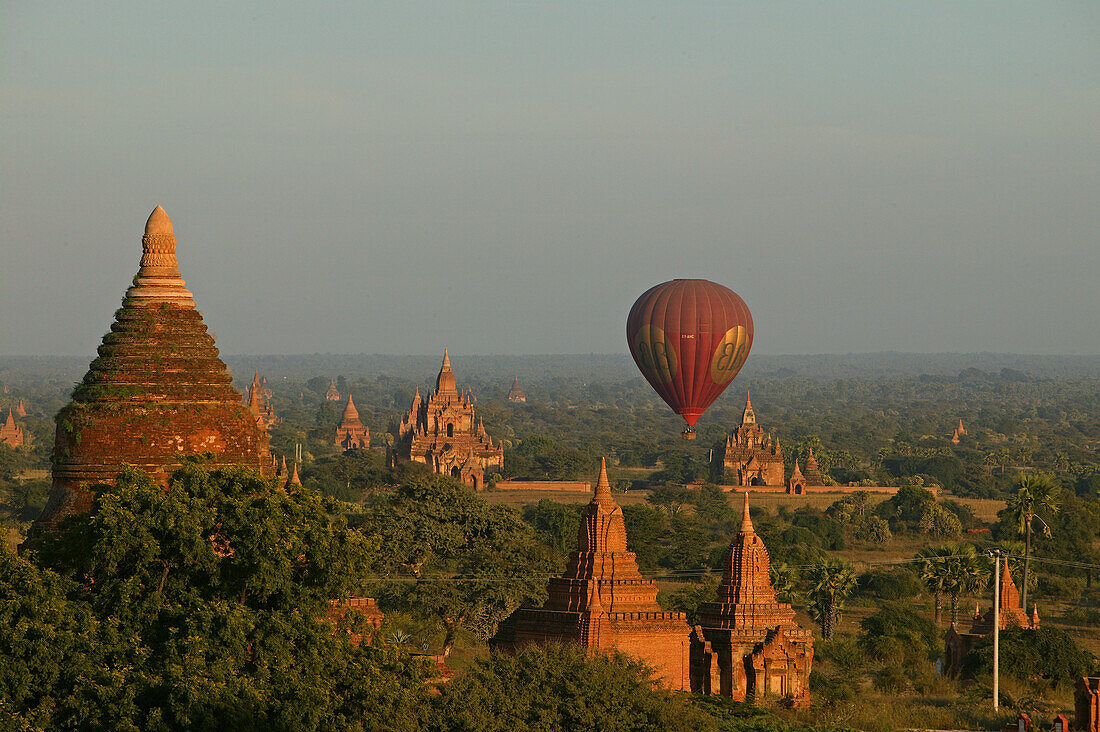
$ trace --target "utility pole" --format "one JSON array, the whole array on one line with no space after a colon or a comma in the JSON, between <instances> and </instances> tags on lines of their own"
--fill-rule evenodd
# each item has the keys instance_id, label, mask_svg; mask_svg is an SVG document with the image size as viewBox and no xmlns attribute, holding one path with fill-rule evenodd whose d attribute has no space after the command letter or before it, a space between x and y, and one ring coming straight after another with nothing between
<instances>
[{"instance_id":1,"label":"utility pole","mask_svg":"<svg viewBox=\"0 0 1100 732\"><path fill-rule=\"evenodd\" d=\"M995 568L994 594L993 631L993 711L997 711L999 707L999 651L1000 599L1000 564L1001 554L1000 550L994 550Z\"/></svg>"}]
</instances>

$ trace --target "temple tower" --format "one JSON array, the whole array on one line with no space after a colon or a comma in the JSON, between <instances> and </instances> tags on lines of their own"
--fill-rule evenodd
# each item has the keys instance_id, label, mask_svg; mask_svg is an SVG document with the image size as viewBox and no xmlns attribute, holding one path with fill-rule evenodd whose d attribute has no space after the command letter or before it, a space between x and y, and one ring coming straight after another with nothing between
<instances>
[{"instance_id":1,"label":"temple tower","mask_svg":"<svg viewBox=\"0 0 1100 732\"><path fill-rule=\"evenodd\" d=\"M335 444L344 450L369 448L370 444L369 430L361 421L358 411L354 404L352 396L349 394L347 403L343 412L341 421L336 430L335 439Z\"/></svg>"},{"instance_id":2,"label":"temple tower","mask_svg":"<svg viewBox=\"0 0 1100 732\"><path fill-rule=\"evenodd\" d=\"M46 508L32 529L32 535L51 528L62 517L89 509L92 499L91 485L112 482L126 465L136 466L164 484L186 455L209 454L213 465L245 465L269 477L273 472L267 437L237 391L177 266L174 230L165 210L157 205L145 225L139 269L82 383L74 390L71 402L58 413L55 438L53 484Z\"/></svg>"},{"instance_id":3,"label":"temple tower","mask_svg":"<svg viewBox=\"0 0 1100 732\"><path fill-rule=\"evenodd\" d=\"M582 513L577 550L571 554L562 577L551 578L548 585L548 598L542 608L521 607L502 623L491 645L500 650L517 651L531 644L546 643L579 643L589 649L614 649L642 660L654 669L660 682L670 689L688 689L686 662L689 630L684 613L663 610L656 602L657 587L655 581L641 576L634 553L627 550L627 538L622 511L613 498L603 459L593 497Z\"/></svg>"},{"instance_id":4,"label":"temple tower","mask_svg":"<svg viewBox=\"0 0 1100 732\"><path fill-rule=\"evenodd\" d=\"M746 403L741 422L714 450L711 471L713 480L718 483L731 483L737 486L784 486L785 469L783 455L778 439L767 433L759 426L751 401L751 397L747 392Z\"/></svg>"},{"instance_id":5,"label":"temple tower","mask_svg":"<svg viewBox=\"0 0 1100 732\"><path fill-rule=\"evenodd\" d=\"M0 427L0 444L5 444L13 448L21 447L24 443L25 437L22 427L16 423L12 410L9 407L6 419Z\"/></svg>"},{"instance_id":6,"label":"temple tower","mask_svg":"<svg viewBox=\"0 0 1100 732\"><path fill-rule=\"evenodd\" d=\"M475 414L472 396L459 391L448 353L446 349L433 393L426 400L422 400L418 386L409 411L393 429L394 445L389 455L390 464L396 459L425 463L436 473L449 475L479 491L484 487L487 474L503 472L503 448L495 444Z\"/></svg>"},{"instance_id":7,"label":"temple tower","mask_svg":"<svg viewBox=\"0 0 1100 732\"><path fill-rule=\"evenodd\" d=\"M691 635L691 688L695 693L720 694L743 702L770 697L784 698L796 705L809 704L808 682L813 656L813 633L795 624L792 605L778 602L770 579L768 554L762 539L756 534L750 517L748 495L746 491L740 529L727 551L722 578L715 602L701 604L698 611L699 620Z\"/></svg>"},{"instance_id":8,"label":"temple tower","mask_svg":"<svg viewBox=\"0 0 1100 732\"><path fill-rule=\"evenodd\" d=\"M515 376L512 386L507 397L510 402L526 402L527 398L518 380L518 376Z\"/></svg>"}]
</instances>

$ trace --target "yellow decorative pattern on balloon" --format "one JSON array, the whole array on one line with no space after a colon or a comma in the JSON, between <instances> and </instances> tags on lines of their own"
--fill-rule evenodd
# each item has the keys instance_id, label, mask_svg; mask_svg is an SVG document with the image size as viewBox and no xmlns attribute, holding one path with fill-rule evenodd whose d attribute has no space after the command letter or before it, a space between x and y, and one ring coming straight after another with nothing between
<instances>
[{"instance_id":1,"label":"yellow decorative pattern on balloon","mask_svg":"<svg viewBox=\"0 0 1100 732\"><path fill-rule=\"evenodd\" d=\"M644 374L649 378L660 383L669 383L675 378L678 372L678 358L669 340L661 328L651 325L643 325L633 339L632 347L635 358Z\"/></svg>"},{"instance_id":2,"label":"yellow decorative pattern on balloon","mask_svg":"<svg viewBox=\"0 0 1100 732\"><path fill-rule=\"evenodd\" d=\"M749 330L744 326L738 325L728 330L717 346L712 356L710 372L713 381L718 384L726 384L732 380L740 370L748 356L750 344Z\"/></svg>"}]
</instances>

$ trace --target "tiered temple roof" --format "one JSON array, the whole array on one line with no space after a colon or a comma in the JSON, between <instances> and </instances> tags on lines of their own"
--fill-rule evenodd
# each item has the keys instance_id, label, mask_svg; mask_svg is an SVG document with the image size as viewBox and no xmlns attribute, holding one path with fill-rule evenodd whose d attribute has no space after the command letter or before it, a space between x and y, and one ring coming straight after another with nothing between
<instances>
[{"instance_id":1,"label":"tiered temple roof","mask_svg":"<svg viewBox=\"0 0 1100 732\"><path fill-rule=\"evenodd\" d=\"M761 485L780 486L784 485L784 461L779 440L771 434L767 433L757 424L756 417L751 401L751 395L746 394L746 403L741 424L730 433L715 449L712 470L714 480L721 483L729 481L739 486Z\"/></svg>"},{"instance_id":2,"label":"tiered temple roof","mask_svg":"<svg viewBox=\"0 0 1100 732\"><path fill-rule=\"evenodd\" d=\"M391 457L425 463L437 473L448 474L477 489L483 488L486 473L503 471L503 448L495 444L476 415L471 395L460 393L447 351L445 350L434 393L425 401L421 398L418 386L409 411L395 431L395 443Z\"/></svg>"},{"instance_id":3,"label":"tiered temple roof","mask_svg":"<svg viewBox=\"0 0 1100 732\"><path fill-rule=\"evenodd\" d=\"M256 417L259 425L265 430L269 430L279 422L271 400L270 391L266 386L266 379L262 381L256 370L253 382L249 387L247 401L250 410Z\"/></svg>"},{"instance_id":4,"label":"tiered temple roof","mask_svg":"<svg viewBox=\"0 0 1100 732\"><path fill-rule=\"evenodd\" d=\"M537 643L579 643L590 649L614 649L642 660L656 670L658 679L670 689L687 689L687 676L685 663L689 630L684 613L663 610L656 602L657 588L655 581L644 577L639 570L635 554L627 550L627 539L622 510L613 499L605 463L603 459L592 500L582 513L577 550L571 553L564 575L549 579L547 600L542 608L521 607L504 621L492 643L495 648L512 652Z\"/></svg>"},{"instance_id":5,"label":"tiered temple roof","mask_svg":"<svg viewBox=\"0 0 1100 732\"><path fill-rule=\"evenodd\" d=\"M508 400L514 402L526 402L527 398L518 380L518 376L515 375L513 383L508 395Z\"/></svg>"},{"instance_id":6,"label":"tiered temple roof","mask_svg":"<svg viewBox=\"0 0 1100 732\"><path fill-rule=\"evenodd\" d=\"M22 427L16 423L12 410L9 408L5 422L0 427L0 444L5 444L13 448L19 447L24 444L25 436Z\"/></svg>"},{"instance_id":7,"label":"tiered temple roof","mask_svg":"<svg viewBox=\"0 0 1100 732\"><path fill-rule=\"evenodd\" d=\"M691 655L691 690L706 694L714 693L740 700L753 700L768 696L783 697L800 706L809 702L808 681L813 655L813 631L800 628L794 621L795 613L790 604L778 602L770 579L768 553L763 541L756 533L750 517L748 495L746 491L740 529L727 551L721 580L715 602L700 604L698 624L692 632Z\"/></svg>"},{"instance_id":8,"label":"tiered temple roof","mask_svg":"<svg viewBox=\"0 0 1100 732\"><path fill-rule=\"evenodd\" d=\"M336 430L335 439L335 444L343 450L368 448L370 444L369 429L360 421L360 416L354 404L352 396L349 394L347 403L343 412L341 421Z\"/></svg>"},{"instance_id":9,"label":"tiered temple roof","mask_svg":"<svg viewBox=\"0 0 1100 732\"><path fill-rule=\"evenodd\" d=\"M213 465L243 465L255 468L265 475L274 473L266 435L231 383L232 379L178 269L173 224L159 205L148 218L143 236L141 265L87 374L74 391L72 401L58 414L54 454L53 485L48 503L34 529L35 533L49 528L66 515L87 510L93 497L87 486L99 483L112 483L125 465L140 467L164 484L186 455L211 453Z\"/></svg>"}]
</instances>

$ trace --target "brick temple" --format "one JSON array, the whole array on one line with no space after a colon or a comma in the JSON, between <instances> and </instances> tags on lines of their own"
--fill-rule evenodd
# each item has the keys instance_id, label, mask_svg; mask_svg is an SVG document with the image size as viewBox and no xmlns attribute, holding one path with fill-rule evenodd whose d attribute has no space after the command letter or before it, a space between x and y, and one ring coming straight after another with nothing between
<instances>
[{"instance_id":1,"label":"brick temple","mask_svg":"<svg viewBox=\"0 0 1100 732\"><path fill-rule=\"evenodd\" d=\"M17 424L11 408L9 408L4 422L0 427L0 444L5 444L13 448L21 447L24 444L25 438L24 432L21 426Z\"/></svg>"},{"instance_id":2,"label":"brick temple","mask_svg":"<svg viewBox=\"0 0 1100 732\"><path fill-rule=\"evenodd\" d=\"M350 394L342 414L341 421L336 430L334 441L337 446L344 450L370 448L370 437L368 428L361 421L360 416Z\"/></svg>"},{"instance_id":3,"label":"brick temple","mask_svg":"<svg viewBox=\"0 0 1100 732\"><path fill-rule=\"evenodd\" d=\"M719 483L740 486L783 486L785 477L785 466L779 439L765 432L756 421L756 416L751 403L751 396L747 394L746 403L741 422L713 452L712 472L714 480Z\"/></svg>"},{"instance_id":4,"label":"brick temple","mask_svg":"<svg viewBox=\"0 0 1100 732\"><path fill-rule=\"evenodd\" d=\"M32 535L51 528L62 517L89 509L92 499L91 485L112 482L126 465L137 466L163 484L185 456L210 453L213 465L245 465L269 477L275 473L266 435L237 391L178 268L172 223L163 209L157 205L145 225L139 269L85 377L73 392L72 401L57 414L54 453L53 484L47 505L32 530Z\"/></svg>"},{"instance_id":5,"label":"brick temple","mask_svg":"<svg viewBox=\"0 0 1100 732\"><path fill-rule=\"evenodd\" d=\"M425 463L436 473L447 474L478 490L484 487L486 474L503 472L503 448L495 444L475 414L472 397L459 391L446 349L434 391L427 400L422 400L418 386L409 411L396 429L394 445L390 454L390 464L396 459Z\"/></svg>"},{"instance_id":6,"label":"brick temple","mask_svg":"<svg viewBox=\"0 0 1100 732\"><path fill-rule=\"evenodd\" d=\"M657 587L655 581L641 576L634 553L627 550L627 536L622 512L612 495L605 462L601 461L600 472L592 499L582 514L577 550L571 553L564 575L549 580L549 596L542 608L520 607L501 624L491 646L496 649L513 652L532 644L551 643L578 643L593 651L613 649L641 660L655 670L655 677L669 689L687 689L688 624L685 613L664 610L656 603Z\"/></svg>"},{"instance_id":7,"label":"brick temple","mask_svg":"<svg viewBox=\"0 0 1100 732\"><path fill-rule=\"evenodd\" d=\"M325 399L329 401L340 401L342 397L337 387L334 379L330 379L330 384L325 395Z\"/></svg>"},{"instance_id":8,"label":"brick temple","mask_svg":"<svg viewBox=\"0 0 1100 732\"><path fill-rule=\"evenodd\" d=\"M757 701L767 698L784 699L797 706L809 705L809 677L813 656L813 635L811 630L801 628L794 620L795 613L790 604L778 602L769 576L769 557L763 541L756 533L749 514L749 499L746 491L741 526L727 553L716 601L699 605L698 622L691 632L690 671L692 692L704 694L718 694L740 701Z\"/></svg>"},{"instance_id":9,"label":"brick temple","mask_svg":"<svg viewBox=\"0 0 1100 732\"><path fill-rule=\"evenodd\" d=\"M280 421L275 412L272 402L271 390L267 388L265 378L262 382L257 371L251 384L248 389L247 403L250 410L256 417L259 425L268 432Z\"/></svg>"},{"instance_id":10,"label":"brick temple","mask_svg":"<svg viewBox=\"0 0 1100 732\"><path fill-rule=\"evenodd\" d=\"M507 397L509 401L525 403L527 400L525 393L519 383L518 376L515 376L512 386Z\"/></svg>"},{"instance_id":11,"label":"brick temple","mask_svg":"<svg viewBox=\"0 0 1100 732\"><path fill-rule=\"evenodd\" d=\"M963 659L972 648L977 640L994 631L994 610L992 606L986 613L980 614L976 611L968 632L961 634L953 622L946 635L946 664L948 672L954 674L959 672ZM1021 606L1021 600L1019 592L1010 573L1006 560L1001 573L999 603L999 630L1012 628L1037 629L1041 625L1037 607L1033 606L1030 617Z\"/></svg>"}]
</instances>

